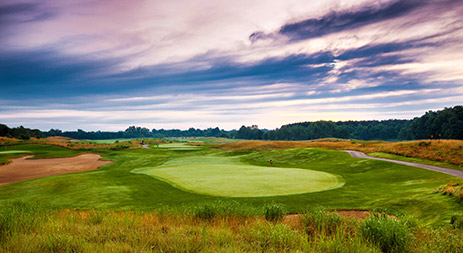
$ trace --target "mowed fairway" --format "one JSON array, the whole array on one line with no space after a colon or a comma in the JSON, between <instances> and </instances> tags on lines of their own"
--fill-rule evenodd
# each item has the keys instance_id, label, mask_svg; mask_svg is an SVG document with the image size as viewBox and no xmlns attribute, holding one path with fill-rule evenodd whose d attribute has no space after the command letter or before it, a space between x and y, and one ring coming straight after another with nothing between
<instances>
[{"instance_id":1,"label":"mowed fairway","mask_svg":"<svg viewBox=\"0 0 463 253\"><path fill-rule=\"evenodd\" d=\"M176 187L184 190L202 194L229 197L256 197L297 194L323 191L333 189L340 187L344 184L344 180L339 176L324 172L305 169L291 168L282 168L258 166L240 163L239 159L227 157L209 156L192 156L194 157L178 158L170 161L160 166L140 168L132 170L133 173L137 173L149 175L165 181Z\"/></svg>"}]
</instances>

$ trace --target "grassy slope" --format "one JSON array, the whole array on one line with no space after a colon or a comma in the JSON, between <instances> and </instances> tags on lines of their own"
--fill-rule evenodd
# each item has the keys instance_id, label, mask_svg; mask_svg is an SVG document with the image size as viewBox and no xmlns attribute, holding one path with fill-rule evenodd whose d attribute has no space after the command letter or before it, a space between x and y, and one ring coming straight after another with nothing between
<instances>
[{"instance_id":1,"label":"grassy slope","mask_svg":"<svg viewBox=\"0 0 463 253\"><path fill-rule=\"evenodd\" d=\"M424 223L438 223L449 220L450 215L461 209L461 205L451 198L431 193L435 188L450 181L453 177L432 171L379 161L352 158L345 152L317 149L299 149L252 152L227 152L203 148L196 150L173 150L156 148L154 149L138 149L118 151L100 151L104 158L115 161L96 171L29 180L0 186L0 200L22 200L27 201L38 200L42 205L71 208L109 208L139 210L151 210L167 205L172 207L195 203L202 203L220 199L231 199L254 205L260 205L273 201L283 203L290 212L301 212L309 206L322 205L331 209L387 209L396 214L401 212L415 215ZM265 167L271 158L276 166L281 167L313 169L341 175L346 181L345 187L322 192L274 197L240 198L222 198L191 193L180 190L150 176L130 173L133 168L157 166L171 159L205 155L237 156L244 163ZM31 150L43 157L52 156L71 156L80 153L52 146L17 146L13 147L19 150Z\"/></svg>"},{"instance_id":2,"label":"grassy slope","mask_svg":"<svg viewBox=\"0 0 463 253\"><path fill-rule=\"evenodd\" d=\"M347 149L360 151L366 153L372 153L379 152L397 155L407 157L411 157L453 164L455 169L463 170L463 140L425 140L401 142L369 141L359 141L355 140L347 141L329 141L325 140L316 140L308 142L298 141L246 141L235 143L218 145L218 148L225 150L246 150L259 151L279 149L300 148L321 148L339 150L345 150Z\"/></svg>"}]
</instances>

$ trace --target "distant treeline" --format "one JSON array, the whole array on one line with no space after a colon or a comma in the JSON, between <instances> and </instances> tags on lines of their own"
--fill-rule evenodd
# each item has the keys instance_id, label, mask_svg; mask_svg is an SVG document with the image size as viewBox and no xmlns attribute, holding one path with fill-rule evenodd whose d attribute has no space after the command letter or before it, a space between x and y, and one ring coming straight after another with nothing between
<instances>
[{"instance_id":1,"label":"distant treeline","mask_svg":"<svg viewBox=\"0 0 463 253\"><path fill-rule=\"evenodd\" d=\"M76 131L62 131L58 129L52 129L46 132L42 132L36 129L32 130L21 126L16 128L9 128L5 125L0 124L0 136L4 136L25 139L32 137L63 136L78 139L106 139L129 138L157 138L180 137L221 137L237 139L289 140L306 140L324 138L336 138L366 140L403 140L426 139L463 139L463 106L456 106L439 111L430 111L412 120L400 120L342 121L336 122L328 121L306 122L288 124L274 130L260 130L256 125L248 127L243 126L238 130L227 131L219 128L198 129L192 128L185 130L173 129L169 130L159 129L149 129L141 127L131 126L124 131L113 132L95 131L86 132L80 129Z\"/></svg>"},{"instance_id":2,"label":"distant treeline","mask_svg":"<svg viewBox=\"0 0 463 253\"><path fill-rule=\"evenodd\" d=\"M306 122L285 125L278 129L262 133L262 139L275 140L304 140L335 137L336 138L366 140L404 140L427 139L463 139L463 106L456 106L452 108L446 108L440 111L431 111L427 112L422 116L412 120L354 121L342 121L336 122L328 121Z\"/></svg>"},{"instance_id":3,"label":"distant treeline","mask_svg":"<svg viewBox=\"0 0 463 253\"><path fill-rule=\"evenodd\" d=\"M0 124L0 136L21 139L30 139L30 137L41 138L45 136L45 134L41 131L37 129L33 129L25 128L22 126L14 128L10 128L6 125L2 124Z\"/></svg>"},{"instance_id":4,"label":"distant treeline","mask_svg":"<svg viewBox=\"0 0 463 253\"><path fill-rule=\"evenodd\" d=\"M463 139L463 106L456 106L452 108L446 108L440 111L431 111L427 112L422 116L412 120L354 121L342 121L336 122L328 121L306 122L285 125L278 129L262 133L262 139L275 140L304 140L335 137L336 138L366 140L404 140L427 139Z\"/></svg>"},{"instance_id":5,"label":"distant treeline","mask_svg":"<svg viewBox=\"0 0 463 253\"><path fill-rule=\"evenodd\" d=\"M168 130L161 129L159 130L154 129L150 130L147 128L142 127L130 126L124 131L113 132L95 131L91 131L87 132L80 129L76 131L62 131L58 129L52 129L47 132L43 132L48 136L61 136L73 138L78 139L106 139L129 138L156 138L179 137L223 137L230 138L229 134L237 131L227 131L219 129L218 127L214 128L209 128L204 130L192 128L185 130L174 129Z\"/></svg>"}]
</instances>

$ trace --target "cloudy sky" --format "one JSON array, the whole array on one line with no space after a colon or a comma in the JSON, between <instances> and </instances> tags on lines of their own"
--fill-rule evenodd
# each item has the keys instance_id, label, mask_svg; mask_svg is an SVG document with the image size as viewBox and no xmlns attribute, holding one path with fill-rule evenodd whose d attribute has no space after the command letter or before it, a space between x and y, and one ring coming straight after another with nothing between
<instances>
[{"instance_id":1,"label":"cloudy sky","mask_svg":"<svg viewBox=\"0 0 463 253\"><path fill-rule=\"evenodd\" d=\"M136 0L68 0L64 1L40 0L2 0L0 7L0 122L11 127L20 125L45 130L56 128L64 130L123 130L130 125L159 129L220 127L226 129L235 129L243 125L257 124L261 128L273 129L287 123L322 120L410 119L430 110L437 110L463 103L463 0L379 0L375 1L355 0L252 0L169 0Z\"/></svg>"}]
</instances>

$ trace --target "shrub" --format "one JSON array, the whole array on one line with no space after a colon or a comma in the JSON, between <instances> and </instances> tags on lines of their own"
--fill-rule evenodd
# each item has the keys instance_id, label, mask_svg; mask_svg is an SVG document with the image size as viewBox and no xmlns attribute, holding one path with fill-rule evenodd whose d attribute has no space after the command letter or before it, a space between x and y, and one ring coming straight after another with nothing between
<instances>
[{"instance_id":1,"label":"shrub","mask_svg":"<svg viewBox=\"0 0 463 253\"><path fill-rule=\"evenodd\" d=\"M285 213L283 206L279 204L273 203L272 203L264 206L264 215L266 220L274 222L280 221L283 217Z\"/></svg>"},{"instance_id":2,"label":"shrub","mask_svg":"<svg viewBox=\"0 0 463 253\"><path fill-rule=\"evenodd\" d=\"M385 213L380 214L374 213L370 215L370 217L361 223L360 228L361 233L363 237L373 243L378 245L380 249L384 252L404 252L408 251L407 247L411 240L411 234L407 225L393 218L388 217Z\"/></svg>"}]
</instances>

